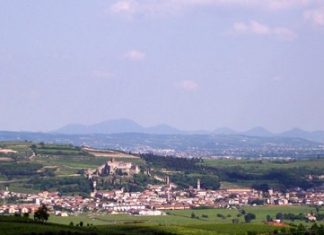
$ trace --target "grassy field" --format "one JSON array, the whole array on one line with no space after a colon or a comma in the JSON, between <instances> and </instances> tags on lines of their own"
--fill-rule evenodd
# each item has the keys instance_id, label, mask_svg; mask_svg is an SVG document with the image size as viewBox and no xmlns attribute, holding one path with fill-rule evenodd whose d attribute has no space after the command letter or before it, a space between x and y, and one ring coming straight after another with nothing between
<instances>
[{"instance_id":1,"label":"grassy field","mask_svg":"<svg viewBox=\"0 0 324 235\"><path fill-rule=\"evenodd\" d=\"M47 155L39 155L35 160L35 161L43 164L55 166L59 166L61 168L65 168L65 167L77 169L90 168L95 168L102 164L104 164L107 159L108 158L98 158L86 156L67 156Z\"/></svg>"},{"instance_id":2,"label":"grassy field","mask_svg":"<svg viewBox=\"0 0 324 235\"><path fill-rule=\"evenodd\" d=\"M30 145L32 144L31 142L17 141L4 141L0 143L0 147L6 148L14 150L18 152L24 152L29 149L30 149Z\"/></svg>"},{"instance_id":3,"label":"grassy field","mask_svg":"<svg viewBox=\"0 0 324 235\"><path fill-rule=\"evenodd\" d=\"M36 190L29 187L25 187L24 184L25 183L21 183L17 182L18 183L10 183L9 190L13 191L14 192L31 193L38 193L39 191L40 190ZM0 184L0 190L4 190L6 187L4 186L8 184Z\"/></svg>"},{"instance_id":4,"label":"grassy field","mask_svg":"<svg viewBox=\"0 0 324 235\"><path fill-rule=\"evenodd\" d=\"M279 212L285 213L304 214L315 210L314 208L305 206L263 206L261 207L245 207L244 210L255 214L257 218L248 224L244 223L243 216L237 217L239 213L237 209L206 209L192 210L168 211L167 216L141 216L119 215L84 215L64 217L51 216L49 222L68 225L71 221L75 225L81 222L85 225L96 226L98 234L169 234L187 234L191 235L206 234L229 234L244 235L252 231L258 234L263 234L271 232L279 228L271 226L264 223L267 215L274 217ZM232 224L232 218L239 218L239 224ZM299 224L302 221L294 221L295 224ZM307 226L311 226L311 223L303 223ZM195 213L195 218L191 218L192 213ZM319 212L324 213L324 208ZM284 221L287 223L291 223L291 221ZM224 218L219 217L220 213ZM322 221L318 224L324 224Z\"/></svg>"},{"instance_id":5,"label":"grassy field","mask_svg":"<svg viewBox=\"0 0 324 235\"><path fill-rule=\"evenodd\" d=\"M64 225L48 223L47 224L35 223L33 220L22 218L4 216L0 216L0 234L3 235L15 235L30 234L34 233L41 234L49 231L53 233L59 234L63 231L67 233L68 232L71 234L75 233L76 234L87 234L90 230L83 229L78 227L72 227Z\"/></svg>"},{"instance_id":6,"label":"grassy field","mask_svg":"<svg viewBox=\"0 0 324 235\"><path fill-rule=\"evenodd\" d=\"M239 218L239 223L244 223L244 219L241 215L238 217L239 211L236 209L198 209L196 210L190 210L168 211L166 216L135 216L120 214L122 215L109 215L87 214L76 216L63 217L53 216L50 217L50 221L54 223L65 224L72 222L76 224L81 221L85 224L101 225L122 224L128 224L132 223L150 225L165 225L169 226L174 225L212 224L232 224L232 219ZM261 224L266 220L266 216L269 215L274 218L277 212L298 214L300 213L305 214L312 211L315 212L315 208L304 206L262 206L258 207L245 207L244 210L255 214L257 218L250 223L255 224ZM195 213L196 218L191 218L192 213ZM324 213L324 208L319 212ZM221 217L218 215L224 215ZM290 220L285 222L291 222Z\"/></svg>"},{"instance_id":7,"label":"grassy field","mask_svg":"<svg viewBox=\"0 0 324 235\"><path fill-rule=\"evenodd\" d=\"M146 235L160 234L161 235L166 234L183 235L187 234L192 235L207 234L228 234L245 235L249 231L262 234L274 231L275 228L271 226L263 224L238 224L234 225L230 224L203 223L197 224L179 224L175 225L157 224L143 224L133 223L125 224L95 225L88 225L84 223L81 228L80 224L71 226L53 223L51 222L44 224L36 223L30 220L24 218L8 217L0 217L0 235L43 234L53 234L51 235L60 234L95 234L99 235L110 234L124 234L135 235L139 234Z\"/></svg>"},{"instance_id":8,"label":"grassy field","mask_svg":"<svg viewBox=\"0 0 324 235\"><path fill-rule=\"evenodd\" d=\"M76 234L113 235L170 235L218 235L216 234L223 235L245 235L249 232L253 231L256 234L263 234L274 231L275 228L267 225L255 224L251 225L247 224L241 225L224 224L218 225L213 224L201 225L166 226L162 225L155 226L151 225L121 225L99 226L85 227L65 226L54 224L42 224L10 222L1 222L0 227L1 235L18 235L29 234L27 235L36 234L49 234L53 235L66 234Z\"/></svg>"},{"instance_id":9,"label":"grassy field","mask_svg":"<svg viewBox=\"0 0 324 235\"><path fill-rule=\"evenodd\" d=\"M61 155L63 156L55 155L39 155L35 158L34 162L40 163L47 166L57 166L57 170L55 172L56 175L61 176L66 176L78 173L79 170L84 169L92 169L96 168L101 165L102 165L107 161L110 159L106 157L80 156L67 156ZM139 165L143 164L143 161L140 159L130 159L130 161L135 163ZM119 160L123 161L127 161L127 159L123 158Z\"/></svg>"},{"instance_id":10,"label":"grassy field","mask_svg":"<svg viewBox=\"0 0 324 235\"><path fill-rule=\"evenodd\" d=\"M116 234L164 234L190 235L225 235L225 234L229 235L233 234L238 235L246 235L250 231L260 234L264 234L275 230L275 228L271 226L259 224L258 225L252 224L237 225L227 224L203 224L198 225L183 225L171 226L159 225L155 226L149 225L125 225L105 226L98 226L97 231L103 234Z\"/></svg>"},{"instance_id":11,"label":"grassy field","mask_svg":"<svg viewBox=\"0 0 324 235\"><path fill-rule=\"evenodd\" d=\"M172 232L178 234L194 235L198 234L201 235L208 234L206 235L219 234L226 234L245 235L249 232L254 232L257 234L263 234L267 233L272 232L276 229L275 228L271 226L262 224L234 224L236 225L230 224L207 224L201 225L203 224L199 225L195 225L177 226L169 226L164 229L164 231Z\"/></svg>"}]
</instances>

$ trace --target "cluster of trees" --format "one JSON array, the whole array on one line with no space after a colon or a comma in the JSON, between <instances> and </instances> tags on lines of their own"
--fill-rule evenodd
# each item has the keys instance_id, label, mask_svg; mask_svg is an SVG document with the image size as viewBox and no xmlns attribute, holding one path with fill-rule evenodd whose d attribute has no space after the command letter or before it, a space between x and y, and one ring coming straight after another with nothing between
<instances>
[{"instance_id":1,"label":"cluster of trees","mask_svg":"<svg viewBox=\"0 0 324 235\"><path fill-rule=\"evenodd\" d=\"M235 182L244 180L253 181L256 183L252 186L257 190L266 191L269 189L269 185L261 182L273 181L279 185L277 189L284 191L290 188L299 187L306 189L322 184L324 181L316 180L309 181L306 176L309 175L318 174L321 172L321 168L298 167L289 169L289 172L285 169L260 169L252 172L247 170L241 166L232 166L228 167L208 166L203 165L203 160L198 158L187 159L174 157L170 156L168 157L151 154L143 154L139 156L148 163L147 164L151 167L165 168L176 171L181 171L186 174L193 174L191 173L206 175L213 175L218 176L221 181Z\"/></svg>"},{"instance_id":2,"label":"cluster of trees","mask_svg":"<svg viewBox=\"0 0 324 235\"><path fill-rule=\"evenodd\" d=\"M226 219L226 216L220 213L219 212L216 216L222 219Z\"/></svg>"},{"instance_id":3,"label":"cluster of trees","mask_svg":"<svg viewBox=\"0 0 324 235\"><path fill-rule=\"evenodd\" d=\"M323 235L324 233L324 224L318 225L315 223L310 227L308 228L302 224L296 225L298 226L293 226L288 229L289 228L283 228L279 230L281 231L274 231L274 234L283 235Z\"/></svg>"},{"instance_id":4,"label":"cluster of trees","mask_svg":"<svg viewBox=\"0 0 324 235\"><path fill-rule=\"evenodd\" d=\"M304 171L298 168L294 169L289 169L289 171L288 171L284 169L274 169L270 170L263 175L261 179L268 180L275 180L281 183L285 188L300 187L304 189L307 189L316 186L316 184L320 184L320 182L310 181L306 179L306 175L308 174L308 171Z\"/></svg>"},{"instance_id":5,"label":"cluster of trees","mask_svg":"<svg viewBox=\"0 0 324 235\"><path fill-rule=\"evenodd\" d=\"M246 223L250 223L252 220L256 219L256 215L252 213L247 213L244 215L244 219Z\"/></svg>"},{"instance_id":6,"label":"cluster of trees","mask_svg":"<svg viewBox=\"0 0 324 235\"><path fill-rule=\"evenodd\" d=\"M202 161L202 159L194 158L189 159L185 158L181 158L170 156L164 157L166 156L162 156L151 154L141 154L140 157L147 162L148 165L152 167L165 168L177 171L192 172L200 171L202 167L197 163L203 162Z\"/></svg>"},{"instance_id":7,"label":"cluster of trees","mask_svg":"<svg viewBox=\"0 0 324 235\"><path fill-rule=\"evenodd\" d=\"M33 178L29 180L27 184L24 186L28 187L31 187L37 190L58 190L60 193L65 194L78 193L81 195L87 195L92 191L90 183L85 177L65 177L47 178L33 177Z\"/></svg>"},{"instance_id":8,"label":"cluster of trees","mask_svg":"<svg viewBox=\"0 0 324 235\"><path fill-rule=\"evenodd\" d=\"M253 188L256 190L264 192L269 192L267 191L271 188L270 187L268 184L264 183L255 183L252 185L252 189Z\"/></svg>"},{"instance_id":9,"label":"cluster of trees","mask_svg":"<svg viewBox=\"0 0 324 235\"><path fill-rule=\"evenodd\" d=\"M290 188L296 187L300 187L306 189L317 186L322 184L323 182L319 180L315 180L311 181L307 179L306 175L312 174L312 170L305 168L293 168L288 171L285 169L270 169L262 171L256 172L251 172L247 171L242 167L237 166L233 167L224 168L216 167L207 167L207 171L213 172L219 176L222 180L231 182L235 182L245 180L254 181L256 182L252 185L256 190L266 191L269 189L269 185L264 183L260 183L258 182L270 181L274 181L278 182L278 190L284 191Z\"/></svg>"},{"instance_id":10,"label":"cluster of trees","mask_svg":"<svg viewBox=\"0 0 324 235\"><path fill-rule=\"evenodd\" d=\"M42 222L43 223L47 221L49 217L49 212L47 207L45 206L47 205L41 205L43 206L39 207L37 211L35 211L34 216L34 220L38 222Z\"/></svg>"},{"instance_id":11,"label":"cluster of trees","mask_svg":"<svg viewBox=\"0 0 324 235\"><path fill-rule=\"evenodd\" d=\"M296 214L290 213L286 213L278 212L275 217L276 219L285 220L295 221L296 220L305 221L307 222L308 220L303 213ZM318 221L320 221L324 220L324 214L321 214L317 212L315 215ZM269 215L266 216L267 221L272 221L272 217Z\"/></svg>"},{"instance_id":12,"label":"cluster of trees","mask_svg":"<svg viewBox=\"0 0 324 235\"><path fill-rule=\"evenodd\" d=\"M83 151L82 150L80 147L71 145L55 145L45 144L42 142L38 143L40 144L33 144L29 147L37 154L41 154L58 155L89 155L87 152Z\"/></svg>"},{"instance_id":13,"label":"cluster of trees","mask_svg":"<svg viewBox=\"0 0 324 235\"><path fill-rule=\"evenodd\" d=\"M218 189L220 186L219 177L213 171L212 175L210 171L206 171L206 167L201 164L203 160L202 159L194 158L189 159L185 158L159 156L152 154L141 154L141 158L145 160L150 167L160 168L164 168L172 170L181 172L182 173L175 174L170 177L171 181L176 184L181 188L187 188L191 186L196 186L197 179L200 178L202 187L208 189Z\"/></svg>"},{"instance_id":14,"label":"cluster of trees","mask_svg":"<svg viewBox=\"0 0 324 235\"><path fill-rule=\"evenodd\" d=\"M284 213L278 212L275 217L276 219L283 220L292 220L290 221L299 220L306 220L305 215L303 215L303 213L296 214L290 213Z\"/></svg>"},{"instance_id":15,"label":"cluster of trees","mask_svg":"<svg viewBox=\"0 0 324 235\"><path fill-rule=\"evenodd\" d=\"M9 178L9 179L14 177L25 176L31 176L36 175L39 173L37 171L43 167L43 165L38 163L33 163L29 162L27 163L4 163L0 164L0 175L3 175Z\"/></svg>"},{"instance_id":16,"label":"cluster of trees","mask_svg":"<svg viewBox=\"0 0 324 235\"><path fill-rule=\"evenodd\" d=\"M237 217L243 216L244 217L244 221L247 223L249 223L253 220L256 219L256 215L254 213L248 212L247 212L243 209L239 209L239 213Z\"/></svg>"},{"instance_id":17,"label":"cluster of trees","mask_svg":"<svg viewBox=\"0 0 324 235\"><path fill-rule=\"evenodd\" d=\"M46 205L42 204L34 213L34 221L44 223L49 219L50 213L49 215L49 210ZM3 217L2 216L0 221L2 222L31 222L31 220L29 217L29 213L26 213L22 214L16 213L15 215L14 213L14 218L10 216ZM5 221L3 221L3 218L6 218Z\"/></svg>"},{"instance_id":18,"label":"cluster of trees","mask_svg":"<svg viewBox=\"0 0 324 235\"><path fill-rule=\"evenodd\" d=\"M317 220L319 221L323 221L324 219L324 214L317 213L316 216Z\"/></svg>"},{"instance_id":19,"label":"cluster of trees","mask_svg":"<svg viewBox=\"0 0 324 235\"><path fill-rule=\"evenodd\" d=\"M194 219L200 219L199 215L198 217L193 211L191 214L191 218ZM205 214L202 214L201 217L205 219L207 219L209 216Z\"/></svg>"},{"instance_id":20,"label":"cluster of trees","mask_svg":"<svg viewBox=\"0 0 324 235\"><path fill-rule=\"evenodd\" d=\"M263 199L254 199L248 202L250 203L248 204L253 205L262 205L266 204L266 201Z\"/></svg>"},{"instance_id":21,"label":"cluster of trees","mask_svg":"<svg viewBox=\"0 0 324 235\"><path fill-rule=\"evenodd\" d=\"M215 175L201 175L181 174L175 174L170 177L171 181L176 184L181 188L187 188L191 186L196 186L196 185L198 178L200 179L201 183L201 187L205 189L210 189L215 190L219 188L220 186L219 178Z\"/></svg>"}]
</instances>

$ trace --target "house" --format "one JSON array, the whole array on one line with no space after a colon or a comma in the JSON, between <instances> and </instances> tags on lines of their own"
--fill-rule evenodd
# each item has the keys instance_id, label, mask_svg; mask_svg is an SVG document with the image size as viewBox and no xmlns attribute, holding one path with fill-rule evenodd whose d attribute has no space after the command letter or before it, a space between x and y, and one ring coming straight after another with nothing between
<instances>
[{"instance_id":1,"label":"house","mask_svg":"<svg viewBox=\"0 0 324 235\"><path fill-rule=\"evenodd\" d=\"M317 220L317 219L312 213L308 213L306 217L308 220L308 221L312 222L316 222Z\"/></svg>"},{"instance_id":2,"label":"house","mask_svg":"<svg viewBox=\"0 0 324 235\"><path fill-rule=\"evenodd\" d=\"M139 215L144 216L161 216L166 214L167 213L157 210L140 210L138 213Z\"/></svg>"}]
</instances>

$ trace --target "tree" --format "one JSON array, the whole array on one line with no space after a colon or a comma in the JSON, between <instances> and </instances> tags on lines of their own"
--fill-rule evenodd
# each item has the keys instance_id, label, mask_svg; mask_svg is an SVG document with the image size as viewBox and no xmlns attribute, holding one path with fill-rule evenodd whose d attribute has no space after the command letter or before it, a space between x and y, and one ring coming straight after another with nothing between
<instances>
[{"instance_id":1,"label":"tree","mask_svg":"<svg viewBox=\"0 0 324 235\"><path fill-rule=\"evenodd\" d=\"M253 184L252 187L253 188L260 191L264 192L268 192L268 191L270 188L268 184L264 183L259 184L255 183L257 184Z\"/></svg>"},{"instance_id":2,"label":"tree","mask_svg":"<svg viewBox=\"0 0 324 235\"><path fill-rule=\"evenodd\" d=\"M34 150L38 147L34 144L33 144L29 147L33 150Z\"/></svg>"},{"instance_id":3,"label":"tree","mask_svg":"<svg viewBox=\"0 0 324 235\"><path fill-rule=\"evenodd\" d=\"M280 212L279 211L276 215L276 219L283 220L284 218L284 214Z\"/></svg>"},{"instance_id":4,"label":"tree","mask_svg":"<svg viewBox=\"0 0 324 235\"><path fill-rule=\"evenodd\" d=\"M256 218L255 214L251 213L248 213L244 215L244 218L246 223L250 223L252 220Z\"/></svg>"},{"instance_id":5,"label":"tree","mask_svg":"<svg viewBox=\"0 0 324 235\"><path fill-rule=\"evenodd\" d=\"M38 208L38 209L34 214L34 220L37 221L41 222L43 223L47 221L49 217L48 208L43 203L43 205Z\"/></svg>"},{"instance_id":6,"label":"tree","mask_svg":"<svg viewBox=\"0 0 324 235\"><path fill-rule=\"evenodd\" d=\"M239 219L235 218L236 219L232 219L232 223L234 224L238 224L239 223Z\"/></svg>"}]
</instances>

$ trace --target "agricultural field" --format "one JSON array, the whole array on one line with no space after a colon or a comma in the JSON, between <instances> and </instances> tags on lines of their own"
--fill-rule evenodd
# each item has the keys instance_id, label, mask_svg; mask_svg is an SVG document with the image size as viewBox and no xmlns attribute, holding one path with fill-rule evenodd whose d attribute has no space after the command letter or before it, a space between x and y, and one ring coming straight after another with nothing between
<instances>
[{"instance_id":1,"label":"agricultural field","mask_svg":"<svg viewBox=\"0 0 324 235\"><path fill-rule=\"evenodd\" d=\"M267 234L280 229L288 229L292 223L296 225L302 223L307 227L313 224L300 221L283 221L288 225L283 228L268 225L265 223L267 214L274 218L277 213L282 213L305 214L315 210L315 208L304 206L263 206L261 207L245 207L243 208L246 213L252 213L256 215L256 219L249 223L245 223L243 217L237 209L204 209L190 210L168 211L166 216L141 216L119 215L105 215L85 214L77 216L63 217L52 216L49 222L67 225L71 223L78 224L82 221L84 225L96 226L98 232L112 232L108 234L114 234L113 231L128 234L135 234L140 231L144 234L148 231L153 228L160 232L174 234L236 234L240 234L245 235L249 233L258 234ZM232 224L232 218L239 218L238 224ZM320 213L324 213L324 208L321 208ZM324 225L323 222L318 224Z\"/></svg>"},{"instance_id":2,"label":"agricultural field","mask_svg":"<svg viewBox=\"0 0 324 235\"><path fill-rule=\"evenodd\" d=\"M183 210L167 211L165 216L137 216L124 214L116 215L92 214L84 214L76 216L63 217L55 216L50 216L50 221L54 223L64 224L68 225L72 222L76 224L82 221L85 224L101 225L122 224L130 224L161 225L172 226L170 225L212 224L232 224L232 220L237 218L239 224L245 224L243 217L237 209L195 209L193 210ZM247 213L252 213L256 215L256 219L251 221L251 224L264 224L267 215L269 215L273 218L275 218L276 214L280 212L283 213L304 214L312 212L315 212L315 208L306 206L260 206L256 207L246 207L242 208ZM324 213L324 208L321 208L320 213ZM294 221L297 223L301 223L303 221ZM289 223L292 221L284 221Z\"/></svg>"},{"instance_id":3,"label":"agricultural field","mask_svg":"<svg viewBox=\"0 0 324 235\"><path fill-rule=\"evenodd\" d=\"M25 218L5 217L0 217L0 231L5 235L24 234L32 234L36 232L39 234L90 234L96 235L111 234L128 234L132 235L139 234L146 235L161 234L186 235L184 234L195 235L211 234L216 235L233 235L262 234L272 234L276 231L289 231L289 229L295 227L301 221L294 221L294 225L290 223L283 227L278 227L265 224L264 221L267 215L275 216L276 213L281 212L298 214L299 213L307 213L315 209L307 206L270 206L265 207L248 207L242 208L248 213L254 213L257 218L250 223L244 223L243 220L236 224L232 224L231 219L239 214L238 209L204 209L177 211L168 211L167 215L154 217L150 216L109 215L82 214L78 216L60 217L51 215L47 224L39 224ZM303 225L307 228L311 227L314 223L306 223ZM320 212L324 213L323 207ZM195 214L194 219L192 214ZM223 219L220 215L224 216Z\"/></svg>"},{"instance_id":4,"label":"agricultural field","mask_svg":"<svg viewBox=\"0 0 324 235\"><path fill-rule=\"evenodd\" d=\"M140 158L134 155L131 155L131 154L119 151L107 150L99 150L86 147L85 146L82 150L93 156L98 157L114 158L119 159L123 158L130 159L137 159Z\"/></svg>"}]
</instances>

